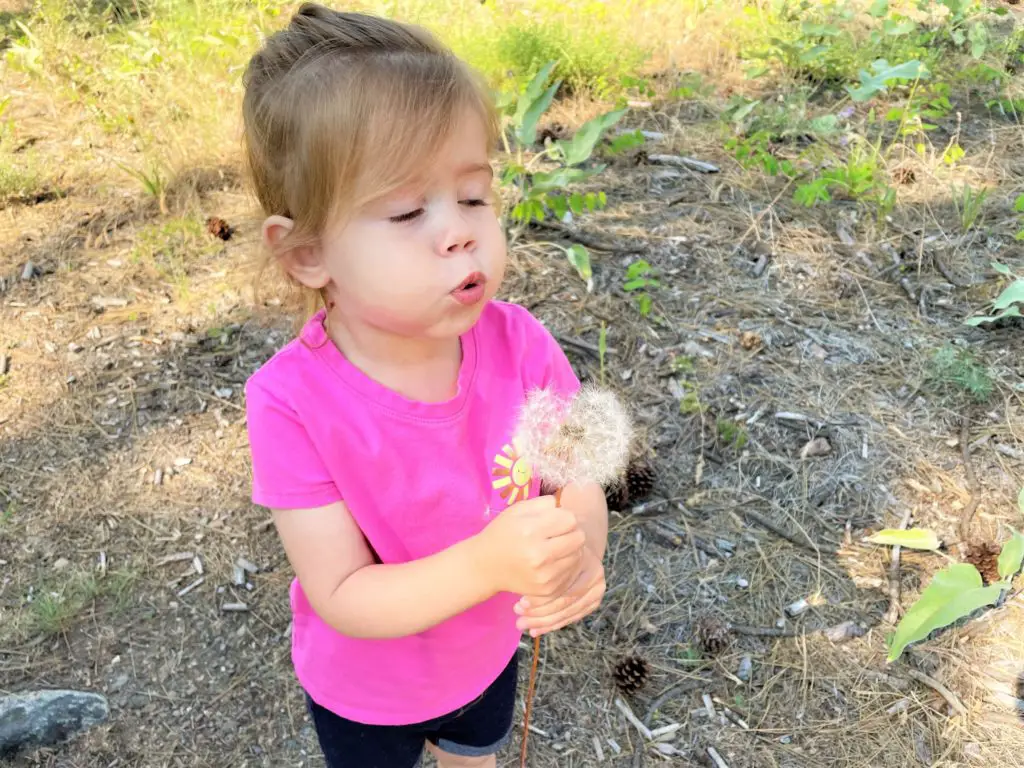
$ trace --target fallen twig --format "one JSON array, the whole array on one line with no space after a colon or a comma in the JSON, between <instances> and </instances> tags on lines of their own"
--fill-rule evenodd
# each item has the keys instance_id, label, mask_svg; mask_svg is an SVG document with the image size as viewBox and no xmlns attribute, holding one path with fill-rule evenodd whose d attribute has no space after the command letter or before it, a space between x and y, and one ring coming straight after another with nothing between
<instances>
[{"instance_id":1,"label":"fallen twig","mask_svg":"<svg viewBox=\"0 0 1024 768\"><path fill-rule=\"evenodd\" d=\"M795 637L811 633L794 629L771 627L758 627L742 625L730 625L730 630L734 633L754 637L765 637L784 638Z\"/></svg>"},{"instance_id":2,"label":"fallen twig","mask_svg":"<svg viewBox=\"0 0 1024 768\"><path fill-rule=\"evenodd\" d=\"M962 704L957 696L941 683L925 673L912 668L904 670L907 675L913 679L931 688L944 698L956 713L962 715L967 715L967 708Z\"/></svg>"},{"instance_id":3,"label":"fallen twig","mask_svg":"<svg viewBox=\"0 0 1024 768\"><path fill-rule=\"evenodd\" d=\"M707 752L709 756L715 764L716 768L729 768L729 766L715 749L714 747L707 747Z\"/></svg>"},{"instance_id":4,"label":"fallen twig","mask_svg":"<svg viewBox=\"0 0 1024 768\"><path fill-rule=\"evenodd\" d=\"M717 173L721 170L716 166L710 163L684 156L661 154L647 155L647 159L651 164L692 169L701 173L712 174Z\"/></svg>"},{"instance_id":5,"label":"fallen twig","mask_svg":"<svg viewBox=\"0 0 1024 768\"><path fill-rule=\"evenodd\" d=\"M626 246L604 240L570 228L556 221L543 220L532 222L531 227L545 229L558 233L564 237L591 249L608 252L624 254L643 253L643 247L633 246Z\"/></svg>"},{"instance_id":6,"label":"fallen twig","mask_svg":"<svg viewBox=\"0 0 1024 768\"><path fill-rule=\"evenodd\" d=\"M587 352L599 357L603 354L600 347L580 339L555 333L555 337L561 344L570 346L582 351ZM612 355L617 353L616 348L608 347L604 349L603 355Z\"/></svg>"},{"instance_id":7,"label":"fallen twig","mask_svg":"<svg viewBox=\"0 0 1024 768\"><path fill-rule=\"evenodd\" d=\"M650 741L653 737L651 730L638 719L626 703L618 696L615 700L615 705L626 718L637 730L646 741Z\"/></svg>"},{"instance_id":8,"label":"fallen twig","mask_svg":"<svg viewBox=\"0 0 1024 768\"><path fill-rule=\"evenodd\" d=\"M743 505L741 505L737 508L737 512L758 525L772 532L799 547L807 549L816 553L820 553L821 549L817 544L808 538L803 539L787 531L777 524Z\"/></svg>"},{"instance_id":9,"label":"fallen twig","mask_svg":"<svg viewBox=\"0 0 1024 768\"><path fill-rule=\"evenodd\" d=\"M889 591L890 603L884 619L889 623L895 623L899 618L901 611L901 580L900 573L901 545L895 545L892 549L892 557L889 576ZM912 510L907 509L900 523L899 530L907 530L912 516Z\"/></svg>"},{"instance_id":10,"label":"fallen twig","mask_svg":"<svg viewBox=\"0 0 1024 768\"><path fill-rule=\"evenodd\" d=\"M962 456L970 495L970 500L960 516L959 531L961 541L966 542L969 538L969 528L980 501L976 478L970 456L970 444L969 440L970 426L969 416L965 413L963 417L960 439Z\"/></svg>"}]
</instances>

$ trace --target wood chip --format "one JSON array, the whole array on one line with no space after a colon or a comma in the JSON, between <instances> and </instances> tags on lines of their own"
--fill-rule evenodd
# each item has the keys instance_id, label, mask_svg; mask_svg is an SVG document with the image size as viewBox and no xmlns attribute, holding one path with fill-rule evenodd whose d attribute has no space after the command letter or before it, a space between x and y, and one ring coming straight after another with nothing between
<instances>
[{"instance_id":1,"label":"wood chip","mask_svg":"<svg viewBox=\"0 0 1024 768\"><path fill-rule=\"evenodd\" d=\"M603 762L605 759L605 755L599 739L596 735L592 737L592 742L596 756L597 762Z\"/></svg>"},{"instance_id":2,"label":"wood chip","mask_svg":"<svg viewBox=\"0 0 1024 768\"><path fill-rule=\"evenodd\" d=\"M202 575L204 574L204 571L201 559L197 554L192 560L192 564L193 568L197 574Z\"/></svg>"},{"instance_id":3,"label":"wood chip","mask_svg":"<svg viewBox=\"0 0 1024 768\"><path fill-rule=\"evenodd\" d=\"M704 693L702 696L702 700L704 704L705 710L712 719L717 718L717 712L710 694Z\"/></svg>"},{"instance_id":4,"label":"wood chip","mask_svg":"<svg viewBox=\"0 0 1024 768\"><path fill-rule=\"evenodd\" d=\"M128 305L128 300L120 297L112 297L94 296L91 300L92 304L99 309L118 308L122 308Z\"/></svg>"},{"instance_id":5,"label":"wood chip","mask_svg":"<svg viewBox=\"0 0 1024 768\"><path fill-rule=\"evenodd\" d=\"M186 552L180 552L166 556L156 563L158 567L173 563L176 563L191 560L195 557L195 553L191 551Z\"/></svg>"},{"instance_id":6,"label":"wood chip","mask_svg":"<svg viewBox=\"0 0 1024 768\"><path fill-rule=\"evenodd\" d=\"M249 610L247 604L240 602L233 602L231 603L226 603L221 606L221 610L225 612L245 612Z\"/></svg>"},{"instance_id":7,"label":"wood chip","mask_svg":"<svg viewBox=\"0 0 1024 768\"><path fill-rule=\"evenodd\" d=\"M177 593L177 597L182 597L188 594L195 589L204 583L206 577L200 577L193 582L182 589Z\"/></svg>"},{"instance_id":8,"label":"wood chip","mask_svg":"<svg viewBox=\"0 0 1024 768\"><path fill-rule=\"evenodd\" d=\"M6 355L0 355L0 375L4 375L8 373L10 368L10 358Z\"/></svg>"},{"instance_id":9,"label":"wood chip","mask_svg":"<svg viewBox=\"0 0 1024 768\"><path fill-rule=\"evenodd\" d=\"M811 440L804 445L799 454L802 461L812 457L816 457L828 455L832 452L832 447L829 441L823 437L818 437Z\"/></svg>"},{"instance_id":10,"label":"wood chip","mask_svg":"<svg viewBox=\"0 0 1024 768\"><path fill-rule=\"evenodd\" d=\"M236 565L248 573L255 574L259 573L259 569L258 566L240 555L236 560Z\"/></svg>"},{"instance_id":11,"label":"wood chip","mask_svg":"<svg viewBox=\"0 0 1024 768\"><path fill-rule=\"evenodd\" d=\"M623 699L616 697L615 701L615 705L626 718L648 742L652 739L652 734L649 728L642 723L635 715Z\"/></svg>"},{"instance_id":12,"label":"wood chip","mask_svg":"<svg viewBox=\"0 0 1024 768\"><path fill-rule=\"evenodd\" d=\"M233 566L232 579L233 586L244 586L246 582L246 573L244 569L237 565Z\"/></svg>"}]
</instances>

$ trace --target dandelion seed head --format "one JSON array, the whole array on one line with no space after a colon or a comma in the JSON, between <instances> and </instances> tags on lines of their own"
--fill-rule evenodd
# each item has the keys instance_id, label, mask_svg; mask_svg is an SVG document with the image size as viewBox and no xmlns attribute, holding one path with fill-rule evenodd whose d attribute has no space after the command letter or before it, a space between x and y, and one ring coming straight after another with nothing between
<instances>
[{"instance_id":1,"label":"dandelion seed head","mask_svg":"<svg viewBox=\"0 0 1024 768\"><path fill-rule=\"evenodd\" d=\"M536 389L528 393L516 430L516 438L521 454L532 464L534 473L544 484L560 488L573 483L594 483L606 485L617 480L625 470L633 434L632 422L621 401L611 391L589 384L583 386L575 397L564 397L546 389Z\"/></svg>"}]
</instances>

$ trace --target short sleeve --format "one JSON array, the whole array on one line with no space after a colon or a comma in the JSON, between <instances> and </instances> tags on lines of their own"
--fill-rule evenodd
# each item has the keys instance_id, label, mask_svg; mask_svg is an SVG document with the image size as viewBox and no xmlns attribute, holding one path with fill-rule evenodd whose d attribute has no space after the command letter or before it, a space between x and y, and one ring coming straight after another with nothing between
<instances>
[{"instance_id":1,"label":"short sleeve","mask_svg":"<svg viewBox=\"0 0 1024 768\"><path fill-rule=\"evenodd\" d=\"M246 410L253 474L252 499L255 504L276 509L298 509L324 506L341 500L341 495L304 425L295 410L285 402L251 380L246 387Z\"/></svg>"},{"instance_id":2,"label":"short sleeve","mask_svg":"<svg viewBox=\"0 0 1024 768\"><path fill-rule=\"evenodd\" d=\"M567 357L558 342L547 328L538 320L524 310L527 320L527 340L529 351L528 358L531 369L528 381L528 386L549 389L564 397L571 397L577 393L581 385Z\"/></svg>"}]
</instances>

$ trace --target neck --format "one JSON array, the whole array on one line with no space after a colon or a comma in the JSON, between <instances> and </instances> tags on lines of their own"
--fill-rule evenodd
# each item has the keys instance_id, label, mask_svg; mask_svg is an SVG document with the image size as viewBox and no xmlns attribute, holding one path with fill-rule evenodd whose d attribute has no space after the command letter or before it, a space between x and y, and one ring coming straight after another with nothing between
<instances>
[{"instance_id":1,"label":"neck","mask_svg":"<svg viewBox=\"0 0 1024 768\"><path fill-rule=\"evenodd\" d=\"M458 338L438 339L402 336L344 318L337 310L328 310L326 325L328 336L349 361L372 379L406 397L425 402L441 402L455 395L461 358L461 344Z\"/></svg>"}]
</instances>

